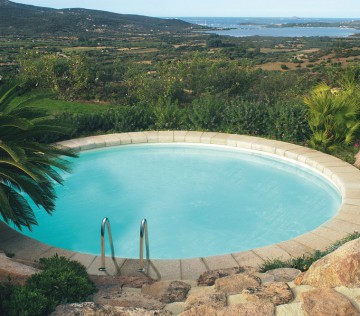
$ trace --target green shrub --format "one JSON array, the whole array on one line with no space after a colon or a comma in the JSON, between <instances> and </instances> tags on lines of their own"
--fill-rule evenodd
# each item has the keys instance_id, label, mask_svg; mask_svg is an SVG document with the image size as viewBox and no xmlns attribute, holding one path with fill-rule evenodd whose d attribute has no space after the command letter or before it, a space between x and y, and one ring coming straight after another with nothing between
<instances>
[{"instance_id":1,"label":"green shrub","mask_svg":"<svg viewBox=\"0 0 360 316\"><path fill-rule=\"evenodd\" d=\"M171 99L159 99L152 107L155 129L158 130L174 130L181 129L184 124L185 119L184 110L180 108L177 101L171 101Z\"/></svg>"},{"instance_id":2,"label":"green shrub","mask_svg":"<svg viewBox=\"0 0 360 316\"><path fill-rule=\"evenodd\" d=\"M57 254L50 258L44 258L40 259L40 265L44 270L40 273L32 275L27 281L25 286L15 286L10 283L0 284L0 311L1 315L41 316L46 315L55 309L57 305L64 303L80 302L88 299L95 291L95 287L88 277L85 267L76 261L72 261L64 257L59 257Z\"/></svg>"},{"instance_id":3,"label":"green shrub","mask_svg":"<svg viewBox=\"0 0 360 316\"><path fill-rule=\"evenodd\" d=\"M293 102L282 102L268 108L269 116L268 114L267 129L266 134L270 136L279 140L294 142L300 143L306 141L310 136L310 130L307 118L307 111L306 107L299 103Z\"/></svg>"},{"instance_id":4,"label":"green shrub","mask_svg":"<svg viewBox=\"0 0 360 316\"><path fill-rule=\"evenodd\" d=\"M46 315L50 311L48 308L48 301L46 297L40 292L35 289L30 289L25 286L15 286L7 285L2 288L1 292L6 292L5 297L1 297L1 301L3 306L2 315L17 316L39 316Z\"/></svg>"},{"instance_id":5,"label":"green shrub","mask_svg":"<svg viewBox=\"0 0 360 316\"><path fill-rule=\"evenodd\" d=\"M256 135L266 135L267 131L267 125L269 124L268 117L268 105L262 102L252 102L240 100L236 99L228 104L225 110L227 131L231 133L243 134Z\"/></svg>"},{"instance_id":6,"label":"green shrub","mask_svg":"<svg viewBox=\"0 0 360 316\"><path fill-rule=\"evenodd\" d=\"M206 94L199 98L194 100L191 105L188 109L188 120L189 128L193 130L220 131L222 130L224 124L226 101L220 97L214 96L210 94Z\"/></svg>"}]
</instances>

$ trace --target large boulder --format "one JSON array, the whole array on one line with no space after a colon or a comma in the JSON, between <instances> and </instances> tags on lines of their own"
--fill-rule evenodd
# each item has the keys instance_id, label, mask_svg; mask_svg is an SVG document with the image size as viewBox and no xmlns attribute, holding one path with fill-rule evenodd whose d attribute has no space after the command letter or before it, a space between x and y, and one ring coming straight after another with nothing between
<instances>
[{"instance_id":1,"label":"large boulder","mask_svg":"<svg viewBox=\"0 0 360 316\"><path fill-rule=\"evenodd\" d=\"M192 286L184 282L178 281L160 281L152 284L144 284L141 291L143 295L146 295L159 300L164 303L169 303L176 302L185 301L187 294Z\"/></svg>"},{"instance_id":2,"label":"large boulder","mask_svg":"<svg viewBox=\"0 0 360 316\"><path fill-rule=\"evenodd\" d=\"M226 296L224 293L220 292L213 292L215 293L210 293L206 294L198 293L190 294L186 300L185 303L184 309L187 310L201 306L203 306L212 307L216 309L227 306L226 305Z\"/></svg>"},{"instance_id":3,"label":"large boulder","mask_svg":"<svg viewBox=\"0 0 360 316\"><path fill-rule=\"evenodd\" d=\"M304 311L306 316L337 316L341 315L348 316L360 316L360 314L346 297L332 289L328 288L323 288L301 293L301 299L302 307Z\"/></svg>"},{"instance_id":4,"label":"large boulder","mask_svg":"<svg viewBox=\"0 0 360 316\"><path fill-rule=\"evenodd\" d=\"M261 279L253 275L240 273L242 274L240 274L232 275L218 279L215 282L215 289L218 291L224 292L226 295L237 294L241 293L243 290L249 287L259 286L261 283Z\"/></svg>"},{"instance_id":5,"label":"large boulder","mask_svg":"<svg viewBox=\"0 0 360 316\"><path fill-rule=\"evenodd\" d=\"M288 284L283 282L269 282L259 286L253 287L249 287L242 291L243 296L249 301L258 300L268 301L276 305L286 304L293 300L294 295L290 288Z\"/></svg>"},{"instance_id":6,"label":"large boulder","mask_svg":"<svg viewBox=\"0 0 360 316\"><path fill-rule=\"evenodd\" d=\"M219 269L207 271L200 275L197 281L199 286L210 286L214 285L217 279L236 274L243 273L254 273L258 271L254 268L252 267L248 267L244 266L246 267L235 267L231 268Z\"/></svg>"},{"instance_id":7,"label":"large boulder","mask_svg":"<svg viewBox=\"0 0 360 316\"><path fill-rule=\"evenodd\" d=\"M274 277L274 281L279 282L291 282L295 280L301 273L301 271L297 269L291 268L279 268L271 270L270 270L265 273L272 275Z\"/></svg>"},{"instance_id":8,"label":"large boulder","mask_svg":"<svg viewBox=\"0 0 360 316\"><path fill-rule=\"evenodd\" d=\"M302 276L301 284L310 285L316 287L334 287L338 286L355 287L360 287L360 238L346 243L335 251L320 259L311 265L308 271Z\"/></svg>"}]
</instances>

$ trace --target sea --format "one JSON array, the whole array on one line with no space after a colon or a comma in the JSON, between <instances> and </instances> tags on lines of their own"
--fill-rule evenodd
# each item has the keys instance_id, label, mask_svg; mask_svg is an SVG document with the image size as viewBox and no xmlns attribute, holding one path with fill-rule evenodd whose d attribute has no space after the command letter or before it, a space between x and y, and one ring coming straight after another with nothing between
<instances>
[{"instance_id":1,"label":"sea","mask_svg":"<svg viewBox=\"0 0 360 316\"><path fill-rule=\"evenodd\" d=\"M330 23L356 21L360 21L360 19L334 18L306 18L292 17L288 18L284 17L278 17L272 18L266 17L179 17L179 19L192 23L204 26L216 28L216 30L209 30L208 33L212 33L237 37L256 36L285 37L317 37L321 36L336 37L346 37L360 33L360 30L352 28L338 27L286 27L286 24L293 23L308 23L321 22ZM283 27L278 27L280 25Z\"/></svg>"}]
</instances>

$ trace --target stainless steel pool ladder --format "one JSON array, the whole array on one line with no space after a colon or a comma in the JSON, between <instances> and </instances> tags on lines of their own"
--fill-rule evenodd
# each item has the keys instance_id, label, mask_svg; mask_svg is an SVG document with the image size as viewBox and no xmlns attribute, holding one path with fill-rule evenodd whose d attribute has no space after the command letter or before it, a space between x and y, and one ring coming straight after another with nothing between
<instances>
[{"instance_id":1,"label":"stainless steel pool ladder","mask_svg":"<svg viewBox=\"0 0 360 316\"><path fill-rule=\"evenodd\" d=\"M113 243L109 219L106 217L102 220L101 229L101 266L99 269L99 271L106 271L105 260L105 243L104 239L105 231L105 225L106 225L108 232L108 236L110 244L112 255L112 259L115 260L114 248Z\"/></svg>"},{"instance_id":2,"label":"stainless steel pool ladder","mask_svg":"<svg viewBox=\"0 0 360 316\"><path fill-rule=\"evenodd\" d=\"M142 219L140 226L140 253L139 268L137 271L141 272L145 272L144 264L143 259L143 249L144 237L145 235L146 254L146 259L149 263L149 248L148 229L147 221L144 217L144 219Z\"/></svg>"}]
</instances>

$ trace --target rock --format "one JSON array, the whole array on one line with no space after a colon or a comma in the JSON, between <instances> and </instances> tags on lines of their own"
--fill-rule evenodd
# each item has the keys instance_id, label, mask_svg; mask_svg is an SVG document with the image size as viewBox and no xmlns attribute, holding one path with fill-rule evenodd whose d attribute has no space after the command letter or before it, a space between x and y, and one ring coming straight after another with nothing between
<instances>
[{"instance_id":1,"label":"rock","mask_svg":"<svg viewBox=\"0 0 360 316\"><path fill-rule=\"evenodd\" d=\"M174 315L177 315L183 312L184 310L184 306L185 306L184 302L175 302L173 303L167 304L164 308L164 310L166 310L170 312Z\"/></svg>"},{"instance_id":2,"label":"rock","mask_svg":"<svg viewBox=\"0 0 360 316\"><path fill-rule=\"evenodd\" d=\"M292 304L288 304L280 305L276 306L276 316L304 316L304 313L301 307L301 303L290 303Z\"/></svg>"},{"instance_id":3,"label":"rock","mask_svg":"<svg viewBox=\"0 0 360 316\"><path fill-rule=\"evenodd\" d=\"M75 303L71 304L59 305L54 312L49 315L54 316L81 316L79 315L88 316L109 316L113 315L120 316L169 316L172 314L168 311L162 310L155 310L151 311L139 308L127 308L115 306L102 305L96 304L92 302L85 302L83 303Z\"/></svg>"},{"instance_id":4,"label":"rock","mask_svg":"<svg viewBox=\"0 0 360 316\"><path fill-rule=\"evenodd\" d=\"M271 282L261 285L263 286L248 287L247 289L243 290L241 294L244 295L247 300L251 301L255 298L263 301L268 301L276 305L279 305L289 303L294 297L293 293L290 288L288 284L283 282Z\"/></svg>"},{"instance_id":5,"label":"rock","mask_svg":"<svg viewBox=\"0 0 360 316\"><path fill-rule=\"evenodd\" d=\"M275 314L275 305L269 302L249 302L249 303L231 306L224 309L220 311L219 316L249 316L253 315L260 316L274 316Z\"/></svg>"},{"instance_id":6,"label":"rock","mask_svg":"<svg viewBox=\"0 0 360 316\"><path fill-rule=\"evenodd\" d=\"M306 285L302 285L291 288L294 295L294 299L291 303L300 302L300 300L302 293L311 291L315 289L316 288Z\"/></svg>"},{"instance_id":7,"label":"rock","mask_svg":"<svg viewBox=\"0 0 360 316\"><path fill-rule=\"evenodd\" d=\"M199 286L209 286L214 285L216 280L227 276L242 273L254 273L258 271L255 268L251 267L234 267L232 268L220 269L208 271L200 275L197 281Z\"/></svg>"},{"instance_id":8,"label":"rock","mask_svg":"<svg viewBox=\"0 0 360 316\"><path fill-rule=\"evenodd\" d=\"M191 288L191 289L188 293L188 297L192 295L199 296L205 295L212 294L216 292L214 284L213 286L202 286L198 287L196 286Z\"/></svg>"},{"instance_id":9,"label":"rock","mask_svg":"<svg viewBox=\"0 0 360 316\"><path fill-rule=\"evenodd\" d=\"M168 303L184 301L190 289L190 285L184 282L178 281L160 281L154 283L150 285L143 285L142 290L142 294L149 296L158 300L164 303Z\"/></svg>"},{"instance_id":10,"label":"rock","mask_svg":"<svg viewBox=\"0 0 360 316\"><path fill-rule=\"evenodd\" d=\"M200 306L194 307L188 310L186 310L180 314L178 315L181 316L217 316L218 314L218 309L210 305L202 305Z\"/></svg>"},{"instance_id":11,"label":"rock","mask_svg":"<svg viewBox=\"0 0 360 316\"><path fill-rule=\"evenodd\" d=\"M295 278L294 283L297 287L298 286L302 284L302 280L305 273L303 272L301 273Z\"/></svg>"},{"instance_id":12,"label":"rock","mask_svg":"<svg viewBox=\"0 0 360 316\"><path fill-rule=\"evenodd\" d=\"M343 287L337 287L333 289L337 291L337 292L343 295L350 300L354 307L359 311L360 311L360 288L348 288L341 286Z\"/></svg>"},{"instance_id":13,"label":"rock","mask_svg":"<svg viewBox=\"0 0 360 316\"><path fill-rule=\"evenodd\" d=\"M203 315L210 316L250 316L254 315L259 316L275 316L275 307L272 303L268 302L259 302L255 303L251 301L250 303L235 305L227 307L217 308L210 306L203 305L201 306L195 307L180 314L179 316L205 316Z\"/></svg>"},{"instance_id":14,"label":"rock","mask_svg":"<svg viewBox=\"0 0 360 316\"><path fill-rule=\"evenodd\" d=\"M301 271L297 269L291 268L277 268L279 269L275 269L265 272L274 276L274 281L277 282L290 282L295 280L301 273Z\"/></svg>"},{"instance_id":15,"label":"rock","mask_svg":"<svg viewBox=\"0 0 360 316\"><path fill-rule=\"evenodd\" d=\"M261 280L257 277L252 275L246 274L235 274L237 275L232 275L218 279L215 282L215 289L219 291L221 291L228 295L233 294L238 294L242 292L242 290L243 290L249 287L257 286L261 284Z\"/></svg>"},{"instance_id":16,"label":"rock","mask_svg":"<svg viewBox=\"0 0 360 316\"><path fill-rule=\"evenodd\" d=\"M36 273L40 273L41 270L32 267L13 261L9 258L3 253L0 253L0 282L6 282L11 279L12 284L19 284L24 285L27 279L32 275Z\"/></svg>"},{"instance_id":17,"label":"rock","mask_svg":"<svg viewBox=\"0 0 360 316\"><path fill-rule=\"evenodd\" d=\"M96 286L96 288L100 289L106 287L118 285L119 287L123 287L123 286L135 288L140 288L145 284L150 284L154 283L154 280L144 276L139 277L129 276L116 276L104 275L106 276L89 275L90 279L93 281Z\"/></svg>"},{"instance_id":18,"label":"rock","mask_svg":"<svg viewBox=\"0 0 360 316\"><path fill-rule=\"evenodd\" d=\"M269 282L274 282L275 280L274 276L270 274L266 273L261 273L258 272L251 274L259 278L261 282L261 284Z\"/></svg>"},{"instance_id":19,"label":"rock","mask_svg":"<svg viewBox=\"0 0 360 316\"><path fill-rule=\"evenodd\" d=\"M323 289L317 289L307 292L303 293L301 296L302 307L306 315L311 316L337 316L341 315L348 316L359 316L360 314L346 297L332 289L328 288Z\"/></svg>"},{"instance_id":20,"label":"rock","mask_svg":"<svg viewBox=\"0 0 360 316\"><path fill-rule=\"evenodd\" d=\"M233 295L228 295L227 298L227 306L242 304L247 303L247 301L245 297L241 294L235 294Z\"/></svg>"},{"instance_id":21,"label":"rock","mask_svg":"<svg viewBox=\"0 0 360 316\"><path fill-rule=\"evenodd\" d=\"M226 296L224 293L220 292L214 292L216 293L208 294L195 294L189 295L185 302L184 310L188 310L192 308L204 305L209 306L216 308L220 308L226 306Z\"/></svg>"},{"instance_id":22,"label":"rock","mask_svg":"<svg viewBox=\"0 0 360 316\"><path fill-rule=\"evenodd\" d=\"M333 252L320 259L311 265L308 271L304 275L300 284L310 285L316 287L334 287L338 286L355 287L360 287L360 238L345 244Z\"/></svg>"},{"instance_id":23,"label":"rock","mask_svg":"<svg viewBox=\"0 0 360 316\"><path fill-rule=\"evenodd\" d=\"M122 307L127 307L142 308L148 310L155 310L162 309L165 305L165 304L157 300L145 297L139 293L135 292L123 292L119 286L110 286L112 287L105 288L98 291L94 296L94 302L98 304L105 305L117 306Z\"/></svg>"}]
</instances>

